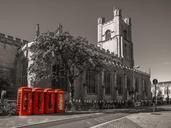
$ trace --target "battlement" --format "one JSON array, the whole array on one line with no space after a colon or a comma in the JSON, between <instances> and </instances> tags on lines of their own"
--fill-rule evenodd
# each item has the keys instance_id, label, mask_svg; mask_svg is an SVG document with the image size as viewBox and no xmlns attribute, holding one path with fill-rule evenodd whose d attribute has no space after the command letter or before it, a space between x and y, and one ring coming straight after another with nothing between
<instances>
[{"instance_id":1,"label":"battlement","mask_svg":"<svg viewBox=\"0 0 171 128\"><path fill-rule=\"evenodd\" d=\"M128 25L131 25L131 18L129 17L122 18L122 10L118 8L114 8L113 13L114 18L117 16L121 17L121 21L122 19L124 23ZM107 25L112 24L114 20L114 19L107 21L106 21L104 17L100 17L97 19L98 23L98 24Z\"/></svg>"},{"instance_id":2,"label":"battlement","mask_svg":"<svg viewBox=\"0 0 171 128\"><path fill-rule=\"evenodd\" d=\"M98 20L98 24L104 24L105 22L105 18L103 17L99 17Z\"/></svg>"},{"instance_id":3,"label":"battlement","mask_svg":"<svg viewBox=\"0 0 171 128\"><path fill-rule=\"evenodd\" d=\"M104 26L108 25L113 24L113 20L113 19L106 22L103 23Z\"/></svg>"},{"instance_id":4,"label":"battlement","mask_svg":"<svg viewBox=\"0 0 171 128\"><path fill-rule=\"evenodd\" d=\"M20 47L28 43L28 41L24 40L19 39L21 38L14 38L13 36L2 34L4 33L0 33L0 41L1 43L5 43L10 45L14 45L18 47Z\"/></svg>"},{"instance_id":5,"label":"battlement","mask_svg":"<svg viewBox=\"0 0 171 128\"><path fill-rule=\"evenodd\" d=\"M128 25L131 25L131 18L127 17L122 20Z\"/></svg>"},{"instance_id":6,"label":"battlement","mask_svg":"<svg viewBox=\"0 0 171 128\"><path fill-rule=\"evenodd\" d=\"M122 10L118 8L114 8L113 13L114 17L117 16L122 16Z\"/></svg>"}]
</instances>

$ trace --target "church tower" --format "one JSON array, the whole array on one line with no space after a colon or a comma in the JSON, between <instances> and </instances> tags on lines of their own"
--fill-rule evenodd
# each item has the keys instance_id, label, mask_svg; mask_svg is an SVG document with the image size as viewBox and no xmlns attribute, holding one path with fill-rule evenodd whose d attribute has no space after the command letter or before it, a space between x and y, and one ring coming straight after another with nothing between
<instances>
[{"instance_id":1,"label":"church tower","mask_svg":"<svg viewBox=\"0 0 171 128\"><path fill-rule=\"evenodd\" d=\"M131 19L129 18L122 18L122 13L120 9L114 9L113 12L113 19L109 21L105 22L105 18L98 18L98 30L97 45L101 48L108 50L113 53L120 58L123 64L130 67L133 67L134 63L133 52L133 46L131 34Z\"/></svg>"}]
</instances>

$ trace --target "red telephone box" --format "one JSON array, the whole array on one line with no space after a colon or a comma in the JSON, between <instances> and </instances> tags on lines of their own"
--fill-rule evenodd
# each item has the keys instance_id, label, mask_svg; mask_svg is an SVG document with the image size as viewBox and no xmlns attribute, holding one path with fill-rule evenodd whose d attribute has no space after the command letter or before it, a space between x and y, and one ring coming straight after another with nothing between
<instances>
[{"instance_id":1,"label":"red telephone box","mask_svg":"<svg viewBox=\"0 0 171 128\"><path fill-rule=\"evenodd\" d=\"M58 112L64 112L64 91L60 89L56 89L55 92L55 111Z\"/></svg>"},{"instance_id":2,"label":"red telephone box","mask_svg":"<svg viewBox=\"0 0 171 128\"><path fill-rule=\"evenodd\" d=\"M33 109L32 112L33 110L33 114L44 114L44 89L38 88L34 88L32 89L33 103Z\"/></svg>"},{"instance_id":3,"label":"red telephone box","mask_svg":"<svg viewBox=\"0 0 171 128\"><path fill-rule=\"evenodd\" d=\"M45 113L50 114L50 113L54 113L55 101L55 94L53 89L45 89L44 92L45 97L44 95L45 99L45 103L44 101L45 105Z\"/></svg>"},{"instance_id":4,"label":"red telephone box","mask_svg":"<svg viewBox=\"0 0 171 128\"><path fill-rule=\"evenodd\" d=\"M32 113L32 89L27 87L21 87L18 89L17 102L17 114L20 115L31 115Z\"/></svg>"}]
</instances>

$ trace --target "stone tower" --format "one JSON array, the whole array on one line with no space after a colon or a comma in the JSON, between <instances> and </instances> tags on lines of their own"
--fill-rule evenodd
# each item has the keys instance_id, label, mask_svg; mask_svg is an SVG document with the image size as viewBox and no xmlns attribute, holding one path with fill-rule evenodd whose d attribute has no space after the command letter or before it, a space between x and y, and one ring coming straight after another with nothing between
<instances>
[{"instance_id":1,"label":"stone tower","mask_svg":"<svg viewBox=\"0 0 171 128\"><path fill-rule=\"evenodd\" d=\"M98 37L97 41L98 41L97 45L101 48L108 50L113 53L120 58L123 64L130 67L133 67L134 63L133 52L133 46L131 34L131 19L129 18L122 18L122 13L120 9L114 9L113 12L113 19L109 21L105 22L105 18L98 18Z\"/></svg>"}]
</instances>

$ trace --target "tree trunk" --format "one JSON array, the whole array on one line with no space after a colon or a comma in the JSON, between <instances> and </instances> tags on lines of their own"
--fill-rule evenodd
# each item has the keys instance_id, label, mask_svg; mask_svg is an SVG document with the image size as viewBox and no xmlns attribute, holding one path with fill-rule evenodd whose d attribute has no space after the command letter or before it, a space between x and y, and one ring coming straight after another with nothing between
<instances>
[{"instance_id":1,"label":"tree trunk","mask_svg":"<svg viewBox=\"0 0 171 128\"><path fill-rule=\"evenodd\" d=\"M70 106L70 111L75 111L75 107L73 99L74 97L74 87L73 82L74 84L73 80L70 80L68 76L67 79L69 87L69 99L70 97L69 103L71 107Z\"/></svg>"}]
</instances>

